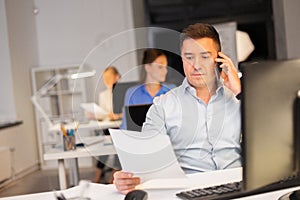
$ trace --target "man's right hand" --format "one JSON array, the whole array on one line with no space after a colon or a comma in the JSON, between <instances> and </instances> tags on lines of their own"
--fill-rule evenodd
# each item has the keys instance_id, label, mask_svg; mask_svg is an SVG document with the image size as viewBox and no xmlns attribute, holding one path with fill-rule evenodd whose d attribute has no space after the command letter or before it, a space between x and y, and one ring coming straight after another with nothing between
<instances>
[{"instance_id":1,"label":"man's right hand","mask_svg":"<svg viewBox=\"0 0 300 200\"><path fill-rule=\"evenodd\" d=\"M114 180L113 182L119 192L123 194L126 194L131 191L135 189L136 186L140 184L140 178L138 177L133 177L133 174L129 172L118 171L114 173Z\"/></svg>"}]
</instances>

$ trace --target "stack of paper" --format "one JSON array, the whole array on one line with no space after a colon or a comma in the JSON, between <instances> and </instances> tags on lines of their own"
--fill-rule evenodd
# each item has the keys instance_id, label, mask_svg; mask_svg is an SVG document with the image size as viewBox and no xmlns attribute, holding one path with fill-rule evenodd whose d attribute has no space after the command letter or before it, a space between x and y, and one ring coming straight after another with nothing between
<instances>
[{"instance_id":1,"label":"stack of paper","mask_svg":"<svg viewBox=\"0 0 300 200\"><path fill-rule=\"evenodd\" d=\"M82 103L80 104L81 108L82 108L87 112L91 113L98 117L102 117L108 115L109 113L101 107L95 103Z\"/></svg>"},{"instance_id":2,"label":"stack of paper","mask_svg":"<svg viewBox=\"0 0 300 200\"><path fill-rule=\"evenodd\" d=\"M148 135L141 132L121 130L109 129L110 133L122 167L122 170L134 173L134 175L140 177L142 183L139 188L148 189L185 188L189 187L189 181L178 163L168 135L157 134L155 135Z\"/></svg>"}]
</instances>

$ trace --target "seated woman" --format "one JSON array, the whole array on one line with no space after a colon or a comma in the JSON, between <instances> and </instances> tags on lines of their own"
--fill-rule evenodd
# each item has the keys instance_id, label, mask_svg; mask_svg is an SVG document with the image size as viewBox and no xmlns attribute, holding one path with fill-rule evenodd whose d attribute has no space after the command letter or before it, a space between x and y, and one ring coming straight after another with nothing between
<instances>
[{"instance_id":1,"label":"seated woman","mask_svg":"<svg viewBox=\"0 0 300 200\"><path fill-rule=\"evenodd\" d=\"M142 79L144 80L142 84L130 88L126 91L124 102L124 106L132 105L147 104L152 104L154 97L159 96L165 93L176 86L172 84L162 84L165 82L167 73L168 72L167 67L167 57L165 53L161 50L157 49L148 49L144 51L142 62L145 72L145 77ZM120 127L122 129L127 129L125 113L123 110L123 116L122 123Z\"/></svg>"}]
</instances>

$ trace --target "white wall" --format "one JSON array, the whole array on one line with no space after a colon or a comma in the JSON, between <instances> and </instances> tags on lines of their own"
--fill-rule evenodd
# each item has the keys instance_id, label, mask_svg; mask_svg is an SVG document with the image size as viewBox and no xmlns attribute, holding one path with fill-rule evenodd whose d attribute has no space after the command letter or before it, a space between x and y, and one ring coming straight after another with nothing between
<instances>
[{"instance_id":1,"label":"white wall","mask_svg":"<svg viewBox=\"0 0 300 200\"><path fill-rule=\"evenodd\" d=\"M0 93L4 95L1 96L0 113L0 122L3 121L16 119L15 102L13 91L13 85L11 67L9 48L8 40L7 25L6 19L5 0L0 0L0 55L0 78L1 82L0 87Z\"/></svg>"},{"instance_id":2,"label":"white wall","mask_svg":"<svg viewBox=\"0 0 300 200\"><path fill-rule=\"evenodd\" d=\"M46 65L54 65L68 63L66 64L80 63L92 48L105 39L126 29L132 28L132 21L130 13L128 11L129 4L121 0L62 0L53 0L49 1L41 0L34 0L35 6L40 12L35 16L37 32L37 37L39 53L39 63L41 66Z\"/></svg>"},{"instance_id":3,"label":"white wall","mask_svg":"<svg viewBox=\"0 0 300 200\"><path fill-rule=\"evenodd\" d=\"M17 118L23 121L23 124L17 127L1 130L1 138L0 146L8 146L15 149L13 159L14 169L17 174L21 172L33 169L34 166L37 166L38 160L35 126L34 121L33 107L30 100L31 92L31 88L30 69L32 65L36 64L37 60L37 56L35 34L35 27L32 14L32 1L6 0L5 2L6 8L6 12L9 50L6 53L6 59L10 59L10 68L12 76L12 82L7 84L8 88L12 85L12 92L14 96L14 104Z\"/></svg>"},{"instance_id":4,"label":"white wall","mask_svg":"<svg viewBox=\"0 0 300 200\"><path fill-rule=\"evenodd\" d=\"M40 12L35 16L39 57L38 66L55 66L73 64L81 64L92 49L106 40L111 40L123 31L133 28L133 19L132 14L131 1L117 0L53 0L49 1L41 0L34 0L35 6ZM137 59L135 54L126 54L128 56L116 55L116 50L132 45L132 41L128 40L124 40L124 42L114 46L110 45L105 46L104 51L98 52L94 50L94 54L85 60L97 70L97 75L90 84L87 94L89 101L94 94L95 86L104 68L111 64L115 65L123 75L135 65L136 67ZM132 79L136 79L137 74L133 74ZM97 57L97 61L91 57ZM106 60L113 57L114 59Z\"/></svg>"},{"instance_id":5,"label":"white wall","mask_svg":"<svg viewBox=\"0 0 300 200\"><path fill-rule=\"evenodd\" d=\"M294 58L300 58L300 38L299 40L300 32L300 21L299 23L300 15L300 11L299 13L300 5L300 1L298 0L290 0L286 1L283 1L284 5L284 7L283 5L285 15L284 19L286 32L287 44L287 58L291 59Z\"/></svg>"},{"instance_id":6,"label":"white wall","mask_svg":"<svg viewBox=\"0 0 300 200\"><path fill-rule=\"evenodd\" d=\"M300 32L300 24L299 22L300 14L299 10L300 6L300 0L273 0L274 22L275 32L276 50L276 54L278 59L289 59L300 58L300 42L299 38Z\"/></svg>"}]
</instances>

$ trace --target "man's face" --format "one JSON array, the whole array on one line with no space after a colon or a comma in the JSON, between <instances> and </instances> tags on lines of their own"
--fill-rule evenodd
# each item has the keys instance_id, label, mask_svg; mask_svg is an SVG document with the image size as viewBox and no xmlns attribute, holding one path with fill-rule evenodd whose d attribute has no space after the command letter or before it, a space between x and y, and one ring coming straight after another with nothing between
<instances>
[{"instance_id":1,"label":"man's face","mask_svg":"<svg viewBox=\"0 0 300 200\"><path fill-rule=\"evenodd\" d=\"M210 38L203 38L199 39L188 39L184 40L182 45L181 52L185 76L190 84L197 89L200 89L206 87L211 88L216 82L216 74L215 70L216 64L214 60L217 56L217 47L214 41Z\"/></svg>"}]
</instances>

